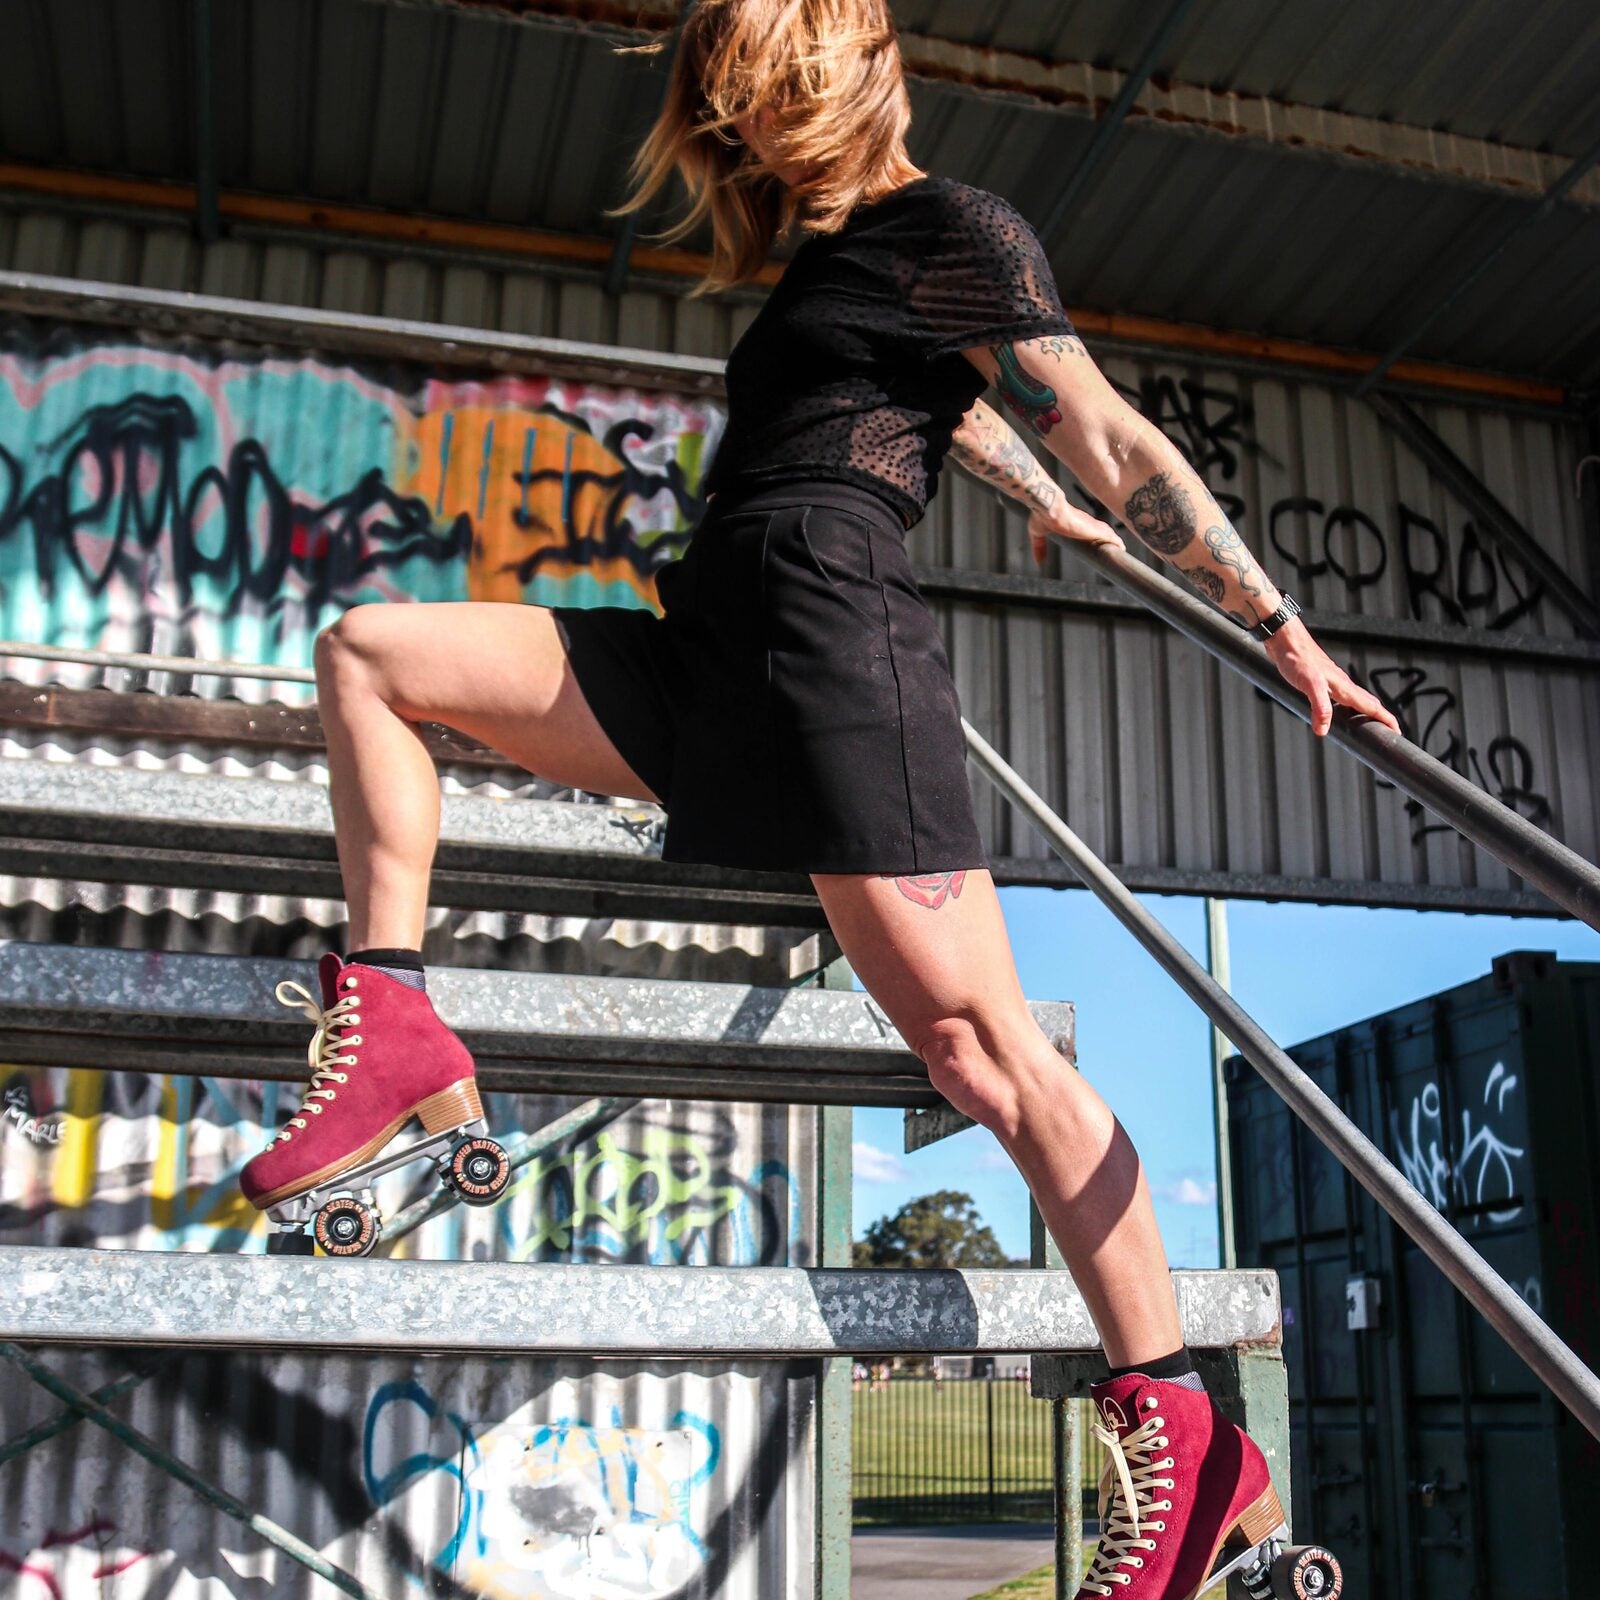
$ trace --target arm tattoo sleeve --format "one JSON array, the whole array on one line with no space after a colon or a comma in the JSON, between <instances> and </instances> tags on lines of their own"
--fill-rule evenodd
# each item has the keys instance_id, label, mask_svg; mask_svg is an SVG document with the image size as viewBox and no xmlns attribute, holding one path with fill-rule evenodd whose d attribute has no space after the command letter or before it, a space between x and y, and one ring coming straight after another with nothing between
<instances>
[{"instance_id":1,"label":"arm tattoo sleeve","mask_svg":"<svg viewBox=\"0 0 1600 1600\"><path fill-rule=\"evenodd\" d=\"M970 472L1031 508L1050 512L1060 501L1063 491L1019 437L990 407L978 401L951 439L951 454Z\"/></svg>"},{"instance_id":2,"label":"arm tattoo sleeve","mask_svg":"<svg viewBox=\"0 0 1600 1600\"><path fill-rule=\"evenodd\" d=\"M1251 601L1264 597L1264 574L1234 528L1206 492L1207 525L1196 548L1197 519L1191 493L1172 473L1159 471L1136 489L1126 502L1125 521L1153 552L1173 562L1189 581L1231 618L1247 628L1258 619ZM1189 564L1181 564L1175 559L1184 552L1193 552ZM1230 577L1237 582L1237 591L1230 594Z\"/></svg>"},{"instance_id":3,"label":"arm tattoo sleeve","mask_svg":"<svg viewBox=\"0 0 1600 1600\"><path fill-rule=\"evenodd\" d=\"M1158 555L1171 559L1187 548L1194 539L1196 525L1194 509L1187 491L1166 472L1158 472L1137 489L1127 501L1125 509L1127 523L1142 541Z\"/></svg>"}]
</instances>

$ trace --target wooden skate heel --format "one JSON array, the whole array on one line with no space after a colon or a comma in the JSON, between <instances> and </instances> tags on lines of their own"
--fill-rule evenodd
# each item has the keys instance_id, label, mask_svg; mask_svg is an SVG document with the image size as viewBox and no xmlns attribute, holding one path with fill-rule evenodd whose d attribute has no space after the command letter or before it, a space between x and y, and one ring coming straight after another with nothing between
<instances>
[{"instance_id":1,"label":"wooden skate heel","mask_svg":"<svg viewBox=\"0 0 1600 1600\"><path fill-rule=\"evenodd\" d=\"M1275 1489L1270 1484L1263 1494L1250 1506L1242 1512L1236 1525L1245 1542L1252 1546L1257 1546L1285 1525L1285 1518Z\"/></svg>"},{"instance_id":2,"label":"wooden skate heel","mask_svg":"<svg viewBox=\"0 0 1600 1600\"><path fill-rule=\"evenodd\" d=\"M416 1112L426 1132L431 1134L443 1132L476 1120L481 1120L483 1116L480 1095L474 1078L465 1078L430 1096L418 1105Z\"/></svg>"}]
</instances>

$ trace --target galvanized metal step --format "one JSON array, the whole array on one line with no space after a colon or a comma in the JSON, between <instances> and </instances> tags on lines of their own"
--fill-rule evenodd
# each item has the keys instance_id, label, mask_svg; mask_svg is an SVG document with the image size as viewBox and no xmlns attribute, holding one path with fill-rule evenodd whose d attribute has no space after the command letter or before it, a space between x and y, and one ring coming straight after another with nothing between
<instances>
[{"instance_id":1,"label":"galvanized metal step","mask_svg":"<svg viewBox=\"0 0 1600 1600\"><path fill-rule=\"evenodd\" d=\"M807 1104L926 1106L944 1104L929 1084L925 1067L865 992L435 968L427 983L438 1012L473 1049L485 1087L531 1092L626 1094ZM15 943L0 947L0 1059L20 1065L89 1066L212 1076L304 1080L309 1029L305 1014L277 1003L274 986L288 979L317 994L315 963L252 958ZM1075 1060L1073 1005L1067 1002L1033 1002L1033 1014L1065 1058Z\"/></svg>"},{"instance_id":2,"label":"galvanized metal step","mask_svg":"<svg viewBox=\"0 0 1600 1600\"><path fill-rule=\"evenodd\" d=\"M547 1353L684 1356L738 1355L795 1356L883 1352L1088 1352L1100 1345L1086 1305L1067 1272L1038 1270L960 1271L541 1265L494 1262L421 1262L0 1247L0 1338L46 1343L380 1350L467 1355ZM1281 1332L1276 1274L1242 1271L1177 1271L1172 1274L1187 1344L1200 1350L1278 1344Z\"/></svg>"},{"instance_id":3,"label":"galvanized metal step","mask_svg":"<svg viewBox=\"0 0 1600 1600\"><path fill-rule=\"evenodd\" d=\"M0 874L340 899L342 893L327 789L310 782L144 770L0 757ZM825 928L821 906L804 874L752 872L660 861L663 817L658 808L445 794L432 881L432 902L460 908Z\"/></svg>"}]
</instances>

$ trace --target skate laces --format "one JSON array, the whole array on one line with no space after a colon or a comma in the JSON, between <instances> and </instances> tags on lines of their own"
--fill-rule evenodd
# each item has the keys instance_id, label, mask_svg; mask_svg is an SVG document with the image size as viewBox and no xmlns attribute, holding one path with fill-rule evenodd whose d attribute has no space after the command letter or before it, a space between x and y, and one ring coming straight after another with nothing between
<instances>
[{"instance_id":1,"label":"skate laces","mask_svg":"<svg viewBox=\"0 0 1600 1600\"><path fill-rule=\"evenodd\" d=\"M1165 1531L1165 1521L1151 1520L1149 1513L1172 1510L1171 1499L1154 1500L1154 1490L1175 1488L1175 1479L1156 1475L1176 1465L1172 1456L1156 1457L1154 1451L1167 1448L1164 1418L1155 1413L1124 1436L1097 1420L1092 1426L1093 1435L1106 1447L1106 1457L1099 1481L1099 1513L1102 1530L1096 1556L1082 1586L1089 1595L1112 1596L1116 1585L1125 1587L1134 1580L1127 1568L1141 1569L1145 1563L1140 1551L1154 1552L1157 1540L1144 1536L1144 1530ZM1149 1395L1143 1404L1153 1411L1156 1399Z\"/></svg>"},{"instance_id":2,"label":"skate laces","mask_svg":"<svg viewBox=\"0 0 1600 1600\"><path fill-rule=\"evenodd\" d=\"M353 990L325 1009L306 989L292 981L286 980L276 984L275 995L279 1003L305 1012L316 1026L307 1051L311 1080L299 1111L278 1134L273 1142L287 1141L296 1127L305 1128L307 1114L321 1115L323 1107L320 1102L334 1100L337 1091L334 1085L348 1082L348 1073L338 1069L356 1064L356 1055L344 1052L361 1043L361 1037L343 1031L361 1020L355 1010L360 1001ZM337 1029L344 1037L334 1037Z\"/></svg>"}]
</instances>

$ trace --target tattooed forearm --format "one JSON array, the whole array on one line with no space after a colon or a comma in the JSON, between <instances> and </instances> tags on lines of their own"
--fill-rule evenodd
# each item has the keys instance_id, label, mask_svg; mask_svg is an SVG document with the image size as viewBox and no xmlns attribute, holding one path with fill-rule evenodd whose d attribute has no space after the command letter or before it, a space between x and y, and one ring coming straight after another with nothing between
<instances>
[{"instance_id":1,"label":"tattooed forearm","mask_svg":"<svg viewBox=\"0 0 1600 1600\"><path fill-rule=\"evenodd\" d=\"M1065 494L1015 432L989 407L980 401L975 404L951 439L951 454L973 474L1030 507L1048 512L1056 509Z\"/></svg>"},{"instance_id":2,"label":"tattooed forearm","mask_svg":"<svg viewBox=\"0 0 1600 1600\"><path fill-rule=\"evenodd\" d=\"M1200 482L1190 479L1203 497L1204 535L1196 541L1198 521L1194 501L1182 478L1176 472L1158 470L1130 494L1125 505L1125 522L1152 551L1172 562L1198 590L1246 628L1275 609L1279 599L1246 545ZM1189 557L1183 564L1176 560L1181 553Z\"/></svg>"},{"instance_id":3,"label":"tattooed forearm","mask_svg":"<svg viewBox=\"0 0 1600 1600\"><path fill-rule=\"evenodd\" d=\"M1051 385L1024 369L1018 361L1011 343L990 346L999 368L994 381L1004 404L1027 422L1032 430L1042 437L1063 419L1056 393ZM1049 355L1066 356L1087 354L1081 340L1074 336L1053 336L1030 342Z\"/></svg>"},{"instance_id":4,"label":"tattooed forearm","mask_svg":"<svg viewBox=\"0 0 1600 1600\"><path fill-rule=\"evenodd\" d=\"M1225 584L1220 575L1208 567L1179 568L1193 585L1215 603L1221 604L1225 596Z\"/></svg>"},{"instance_id":5,"label":"tattooed forearm","mask_svg":"<svg viewBox=\"0 0 1600 1600\"><path fill-rule=\"evenodd\" d=\"M1125 517L1128 524L1140 539L1156 553L1170 560L1188 547L1194 538L1196 523L1193 505L1186 490L1166 472L1158 472L1136 489L1126 502Z\"/></svg>"},{"instance_id":6,"label":"tattooed forearm","mask_svg":"<svg viewBox=\"0 0 1600 1600\"><path fill-rule=\"evenodd\" d=\"M1262 593L1260 575L1253 558L1235 530L1224 520L1222 526L1208 526L1204 537L1206 545L1218 563L1236 574L1241 589L1247 596L1260 597Z\"/></svg>"},{"instance_id":7,"label":"tattooed forearm","mask_svg":"<svg viewBox=\"0 0 1600 1600\"><path fill-rule=\"evenodd\" d=\"M966 874L965 869L914 875L879 874L881 878L892 879L903 896L917 904L936 910L945 903L946 899L959 897Z\"/></svg>"}]
</instances>

